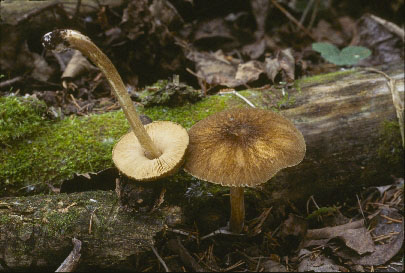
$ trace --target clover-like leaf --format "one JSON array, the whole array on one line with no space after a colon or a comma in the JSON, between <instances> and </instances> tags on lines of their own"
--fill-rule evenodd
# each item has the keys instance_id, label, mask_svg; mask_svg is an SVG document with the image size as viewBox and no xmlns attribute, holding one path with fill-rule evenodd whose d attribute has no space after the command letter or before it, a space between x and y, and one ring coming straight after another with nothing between
<instances>
[{"instance_id":1,"label":"clover-like leaf","mask_svg":"<svg viewBox=\"0 0 405 273\"><path fill-rule=\"evenodd\" d=\"M371 51L365 47L357 46L349 46L345 48L341 51L335 46L329 43L313 43L312 46L313 50L319 52L324 59L336 65L342 66L345 65L353 65L357 64L359 60L366 58L371 55Z\"/></svg>"},{"instance_id":2,"label":"clover-like leaf","mask_svg":"<svg viewBox=\"0 0 405 273\"><path fill-rule=\"evenodd\" d=\"M367 48L359 46L350 46L343 48L340 54L342 61L347 65L355 65L359 61L370 56L371 55L371 51Z\"/></svg>"}]
</instances>

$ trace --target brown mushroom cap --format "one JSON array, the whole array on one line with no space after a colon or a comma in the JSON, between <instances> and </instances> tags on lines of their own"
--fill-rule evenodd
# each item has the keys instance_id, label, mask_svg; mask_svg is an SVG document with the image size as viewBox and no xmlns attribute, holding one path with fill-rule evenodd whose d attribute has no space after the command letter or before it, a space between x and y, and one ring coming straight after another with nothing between
<instances>
[{"instance_id":1,"label":"brown mushroom cap","mask_svg":"<svg viewBox=\"0 0 405 273\"><path fill-rule=\"evenodd\" d=\"M122 137L115 146L112 153L112 158L117 168L128 177L141 181L154 180L168 176L176 172L183 162L185 153L189 142L189 137L187 132L184 128L177 124L169 121L157 121L149 124L145 125L145 129L158 149L162 154L157 158L153 159L149 159L145 156L144 151L137 138L133 132L128 133Z\"/></svg>"},{"instance_id":2,"label":"brown mushroom cap","mask_svg":"<svg viewBox=\"0 0 405 273\"><path fill-rule=\"evenodd\" d=\"M254 187L267 181L283 168L296 165L301 162L305 155L306 147L304 139L300 131L288 120L282 116L271 111L249 108L241 108L222 111L196 123L189 131L190 143L186 155L185 171L200 179L225 186L242 187Z\"/></svg>"}]
</instances>

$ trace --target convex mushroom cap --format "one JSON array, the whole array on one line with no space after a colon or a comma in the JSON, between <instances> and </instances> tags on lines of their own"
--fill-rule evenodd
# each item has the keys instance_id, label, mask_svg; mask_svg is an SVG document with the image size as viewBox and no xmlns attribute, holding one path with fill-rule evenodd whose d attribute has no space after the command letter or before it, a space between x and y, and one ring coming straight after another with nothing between
<instances>
[{"instance_id":1,"label":"convex mushroom cap","mask_svg":"<svg viewBox=\"0 0 405 273\"><path fill-rule=\"evenodd\" d=\"M144 150L133 132L128 133L120 139L113 149L112 158L117 168L128 177L141 181L145 181L154 180L168 176L176 172L181 166L184 161L184 157L189 141L189 137L187 131L181 126L176 123L168 121L156 121L144 126L146 131L161 154L159 157L150 160L145 154Z\"/></svg>"},{"instance_id":2,"label":"convex mushroom cap","mask_svg":"<svg viewBox=\"0 0 405 273\"><path fill-rule=\"evenodd\" d=\"M196 123L189 131L190 143L186 155L185 170L199 179L225 186L238 187L254 187L267 181L275 175L280 169L296 165L302 161L305 155L306 147L303 136L293 123L282 116L271 111L249 108L241 108L222 111Z\"/></svg>"}]
</instances>

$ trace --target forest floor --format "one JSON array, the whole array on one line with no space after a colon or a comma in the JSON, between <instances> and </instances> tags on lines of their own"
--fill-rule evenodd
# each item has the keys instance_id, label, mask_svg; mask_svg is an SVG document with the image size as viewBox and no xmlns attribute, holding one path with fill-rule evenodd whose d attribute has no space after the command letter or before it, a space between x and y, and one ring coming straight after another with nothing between
<instances>
[{"instance_id":1,"label":"forest floor","mask_svg":"<svg viewBox=\"0 0 405 273\"><path fill-rule=\"evenodd\" d=\"M331 0L289 1L263 0L214 2L201 0L83 1L45 1L22 8L13 1L1 1L0 88L0 103L5 103L5 97L30 98L41 100L38 109L46 109L46 119L60 121L79 116L112 112L120 108L102 73L82 55L71 51L57 53L45 50L41 43L42 36L55 28L70 28L79 30L88 36L111 58L121 75L133 100L144 107L160 105L175 107L194 102L218 93L249 89L293 88L297 79L329 72L344 71L354 67L377 67L383 69L395 63L404 61L404 1L343 1ZM168 228L158 234L154 250L140 252L129 260L125 267L108 269L141 272L188 271L331 272L365 271L370 272L402 272L404 268L403 235L404 197L404 175L398 177L392 176L392 183L365 188L350 197L335 204L320 204L313 195L302 208L294 204L281 208L270 207L251 210L244 231L241 235L217 234L205 236L227 222L216 211L204 217L213 223L195 223L177 228ZM28 134L32 128L26 125L17 133L6 120L1 120L0 148L14 145L21 135ZM54 184L46 191L34 193L59 194ZM275 108L282 109L288 101L282 98ZM6 190L0 188L0 196L6 196ZM5 112L0 109L0 119L6 116ZM0 260L0 271L7 270ZM15 195L34 194L28 191ZM78 271L91 269L79 266ZM31 112L19 112L26 116Z\"/></svg>"}]
</instances>

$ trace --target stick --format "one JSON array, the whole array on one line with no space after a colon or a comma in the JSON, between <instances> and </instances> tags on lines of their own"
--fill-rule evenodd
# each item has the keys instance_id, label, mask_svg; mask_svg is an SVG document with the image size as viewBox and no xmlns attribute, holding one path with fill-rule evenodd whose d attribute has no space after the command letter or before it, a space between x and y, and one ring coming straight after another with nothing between
<instances>
[{"instance_id":1,"label":"stick","mask_svg":"<svg viewBox=\"0 0 405 273\"><path fill-rule=\"evenodd\" d=\"M12 79L1 82L0 83L0 89L4 87L10 86L11 85L24 79L24 77L22 76L18 76Z\"/></svg>"},{"instance_id":2,"label":"stick","mask_svg":"<svg viewBox=\"0 0 405 273\"><path fill-rule=\"evenodd\" d=\"M168 244L168 248L172 251L178 254L183 262L192 269L197 272L206 272L206 270L199 265L197 261L193 258L187 250L181 243L179 237L177 237L177 240L173 239L169 240Z\"/></svg>"},{"instance_id":3,"label":"stick","mask_svg":"<svg viewBox=\"0 0 405 273\"><path fill-rule=\"evenodd\" d=\"M74 246L72 251L71 252L68 256L58 268L55 272L74 272L79 262L81 255L80 253L81 247L82 242L79 240L73 237L72 241Z\"/></svg>"},{"instance_id":4,"label":"stick","mask_svg":"<svg viewBox=\"0 0 405 273\"><path fill-rule=\"evenodd\" d=\"M151 248L154 253L158 259L161 264L162 264L165 269L166 272L171 272L170 269L169 269L164 261L160 256L157 251L154 247L155 246L151 246Z\"/></svg>"},{"instance_id":5,"label":"stick","mask_svg":"<svg viewBox=\"0 0 405 273\"><path fill-rule=\"evenodd\" d=\"M256 108L256 106L245 97L234 90L233 91L227 92L219 92L220 95L229 94L227 93L234 94L243 100L250 106L253 108Z\"/></svg>"},{"instance_id":6,"label":"stick","mask_svg":"<svg viewBox=\"0 0 405 273\"><path fill-rule=\"evenodd\" d=\"M378 23L382 25L390 31L398 36L404 41L405 37L405 35L404 30L400 27L393 23L376 16L371 14L370 17Z\"/></svg>"},{"instance_id":7,"label":"stick","mask_svg":"<svg viewBox=\"0 0 405 273\"><path fill-rule=\"evenodd\" d=\"M274 5L289 19L294 23L302 30L311 38L314 40L316 40L316 39L308 29L306 28L299 22L285 9L279 4L275 1L277 0L271 0Z\"/></svg>"}]
</instances>

